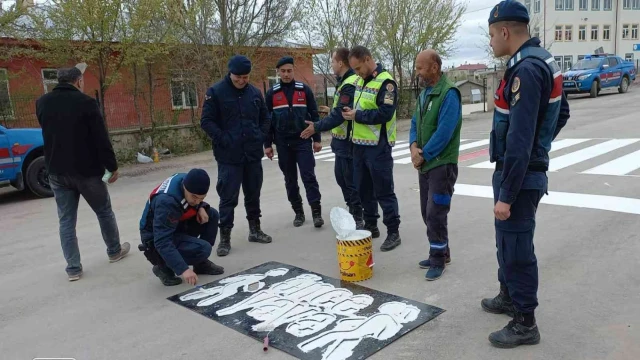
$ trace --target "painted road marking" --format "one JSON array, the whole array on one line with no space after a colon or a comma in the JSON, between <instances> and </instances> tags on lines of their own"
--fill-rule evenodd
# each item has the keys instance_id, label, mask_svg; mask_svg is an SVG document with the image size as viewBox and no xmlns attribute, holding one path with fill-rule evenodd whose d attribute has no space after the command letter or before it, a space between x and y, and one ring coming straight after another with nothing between
<instances>
[{"instance_id":1,"label":"painted road marking","mask_svg":"<svg viewBox=\"0 0 640 360\"><path fill-rule=\"evenodd\" d=\"M563 139L556 141L552 142L550 153L556 151L585 142L592 139ZM472 168L477 168L494 169L496 164L489 161L485 161L480 163L468 166Z\"/></svg>"},{"instance_id":2,"label":"painted road marking","mask_svg":"<svg viewBox=\"0 0 640 360\"><path fill-rule=\"evenodd\" d=\"M599 166L592 168L581 173L585 174L614 175L625 175L630 173L640 168L640 150L634 152L621 157L615 159Z\"/></svg>"},{"instance_id":3,"label":"painted road marking","mask_svg":"<svg viewBox=\"0 0 640 360\"><path fill-rule=\"evenodd\" d=\"M566 139L558 139L552 143L550 153L552 153L588 142L594 142L587 147L576 150L563 155L551 158L549 171L558 171L630 145L638 143L640 139L612 139L590 138L570 138ZM606 163L595 166L588 170L581 172L581 174L591 174L621 176L636 176L631 173L640 170L640 152L635 145L626 152L635 151L629 154L624 154L617 158ZM496 164L486 160L477 162L477 160L488 157L489 139L461 139L459 162L459 167L469 167L479 169L494 169ZM407 140L398 140L392 151L392 155L396 164L411 164L410 145ZM335 162L335 155L328 146L314 156L317 161ZM278 160L276 155L273 160ZM265 156L262 160L268 160Z\"/></svg>"},{"instance_id":4,"label":"painted road marking","mask_svg":"<svg viewBox=\"0 0 640 360\"><path fill-rule=\"evenodd\" d=\"M576 193L549 191L549 195L546 195L542 198L541 203L552 205L583 208L601 210L638 215L640 215L640 199L611 196ZM462 184L456 184L454 195L458 195L487 198L493 199L493 188L489 186Z\"/></svg>"},{"instance_id":5,"label":"painted road marking","mask_svg":"<svg viewBox=\"0 0 640 360\"><path fill-rule=\"evenodd\" d=\"M549 171L556 171L607 153L634 143L640 140L640 139L614 139L595 145L552 159L549 165Z\"/></svg>"}]
</instances>

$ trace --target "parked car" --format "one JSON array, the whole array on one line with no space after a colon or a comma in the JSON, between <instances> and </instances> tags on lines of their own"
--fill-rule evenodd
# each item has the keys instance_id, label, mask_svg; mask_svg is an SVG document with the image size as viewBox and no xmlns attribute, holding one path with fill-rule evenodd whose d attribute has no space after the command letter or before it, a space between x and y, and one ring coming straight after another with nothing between
<instances>
[{"instance_id":1,"label":"parked car","mask_svg":"<svg viewBox=\"0 0 640 360\"><path fill-rule=\"evenodd\" d=\"M45 164L43 144L42 129L8 129L0 125L0 187L12 186L19 190L27 190L39 197L53 197L53 192L51 189Z\"/></svg>"},{"instance_id":2,"label":"parked car","mask_svg":"<svg viewBox=\"0 0 640 360\"><path fill-rule=\"evenodd\" d=\"M626 93L630 85L636 78L636 70L633 63L622 59L621 57L608 54L598 54L594 55L588 55L574 64L571 69L563 74L563 88L566 94L589 93L591 98L595 98L602 89L617 87L620 93Z\"/></svg>"}]
</instances>

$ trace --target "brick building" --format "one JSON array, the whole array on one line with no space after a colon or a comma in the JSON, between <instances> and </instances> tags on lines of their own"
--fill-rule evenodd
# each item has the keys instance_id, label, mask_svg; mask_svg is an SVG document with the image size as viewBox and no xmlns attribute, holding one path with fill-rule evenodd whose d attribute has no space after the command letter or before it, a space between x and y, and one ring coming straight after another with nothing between
<instances>
[{"instance_id":1,"label":"brick building","mask_svg":"<svg viewBox=\"0 0 640 360\"><path fill-rule=\"evenodd\" d=\"M166 64L155 64L151 85L147 77L143 78L138 77L137 83L131 67L120 67L116 81L105 91L104 98L105 117L109 131L146 128L152 125L171 125L199 123L200 112L206 89L218 79L207 79L207 76L200 77L195 81L186 81L182 78L180 69L167 70ZM9 127L38 127L35 111L35 100L55 87L57 83L56 68L75 64L52 64L36 59L15 56L8 59L0 60L0 124ZM278 79L275 65L280 57L287 55L295 57L295 79L311 85L314 81L312 57L318 51L303 47L264 47L256 50L252 59L253 67L251 78L252 83L262 91L273 85ZM96 65L89 63L85 75L85 93L98 99L99 80L96 74L98 69ZM3 38L0 42L0 46L20 46L15 40Z\"/></svg>"}]
</instances>

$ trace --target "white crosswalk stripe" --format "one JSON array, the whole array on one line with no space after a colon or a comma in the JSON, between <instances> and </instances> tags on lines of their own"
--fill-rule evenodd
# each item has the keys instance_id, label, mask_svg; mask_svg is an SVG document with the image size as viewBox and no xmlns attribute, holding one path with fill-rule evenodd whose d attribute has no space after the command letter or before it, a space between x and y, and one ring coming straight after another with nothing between
<instances>
[{"instance_id":1,"label":"white crosswalk stripe","mask_svg":"<svg viewBox=\"0 0 640 360\"><path fill-rule=\"evenodd\" d=\"M552 143L550 153L550 172L565 171L583 174L621 176L640 176L640 139L635 138L631 139L566 138L557 140ZM488 153L489 139L461 139L459 166L477 169L495 169L495 163L488 162ZM411 164L410 145L407 140L399 140L393 148L392 153L394 163L404 165ZM314 156L317 161L335 162L335 155L328 146ZM278 160L276 155L273 160Z\"/></svg>"}]
</instances>

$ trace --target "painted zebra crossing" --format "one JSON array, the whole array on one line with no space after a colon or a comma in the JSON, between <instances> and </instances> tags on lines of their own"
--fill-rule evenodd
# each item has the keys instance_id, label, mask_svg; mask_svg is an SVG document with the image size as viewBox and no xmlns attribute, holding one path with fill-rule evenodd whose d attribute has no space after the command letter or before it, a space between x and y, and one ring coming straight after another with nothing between
<instances>
[{"instance_id":1,"label":"painted zebra crossing","mask_svg":"<svg viewBox=\"0 0 640 360\"><path fill-rule=\"evenodd\" d=\"M597 138L567 138L554 140L550 152L550 172L563 171L570 171L582 174L622 176L640 176L640 138L613 139ZM459 166L480 169L492 169L496 166L488 160L488 153L489 139L461 139ZM409 144L407 140L399 140L393 148L392 155L396 164L404 165L411 164ZM319 161L334 162L336 157L327 146L325 149L315 154L315 159ZM610 153L615 153L617 157L611 158ZM278 160L276 155L273 160Z\"/></svg>"}]
</instances>

